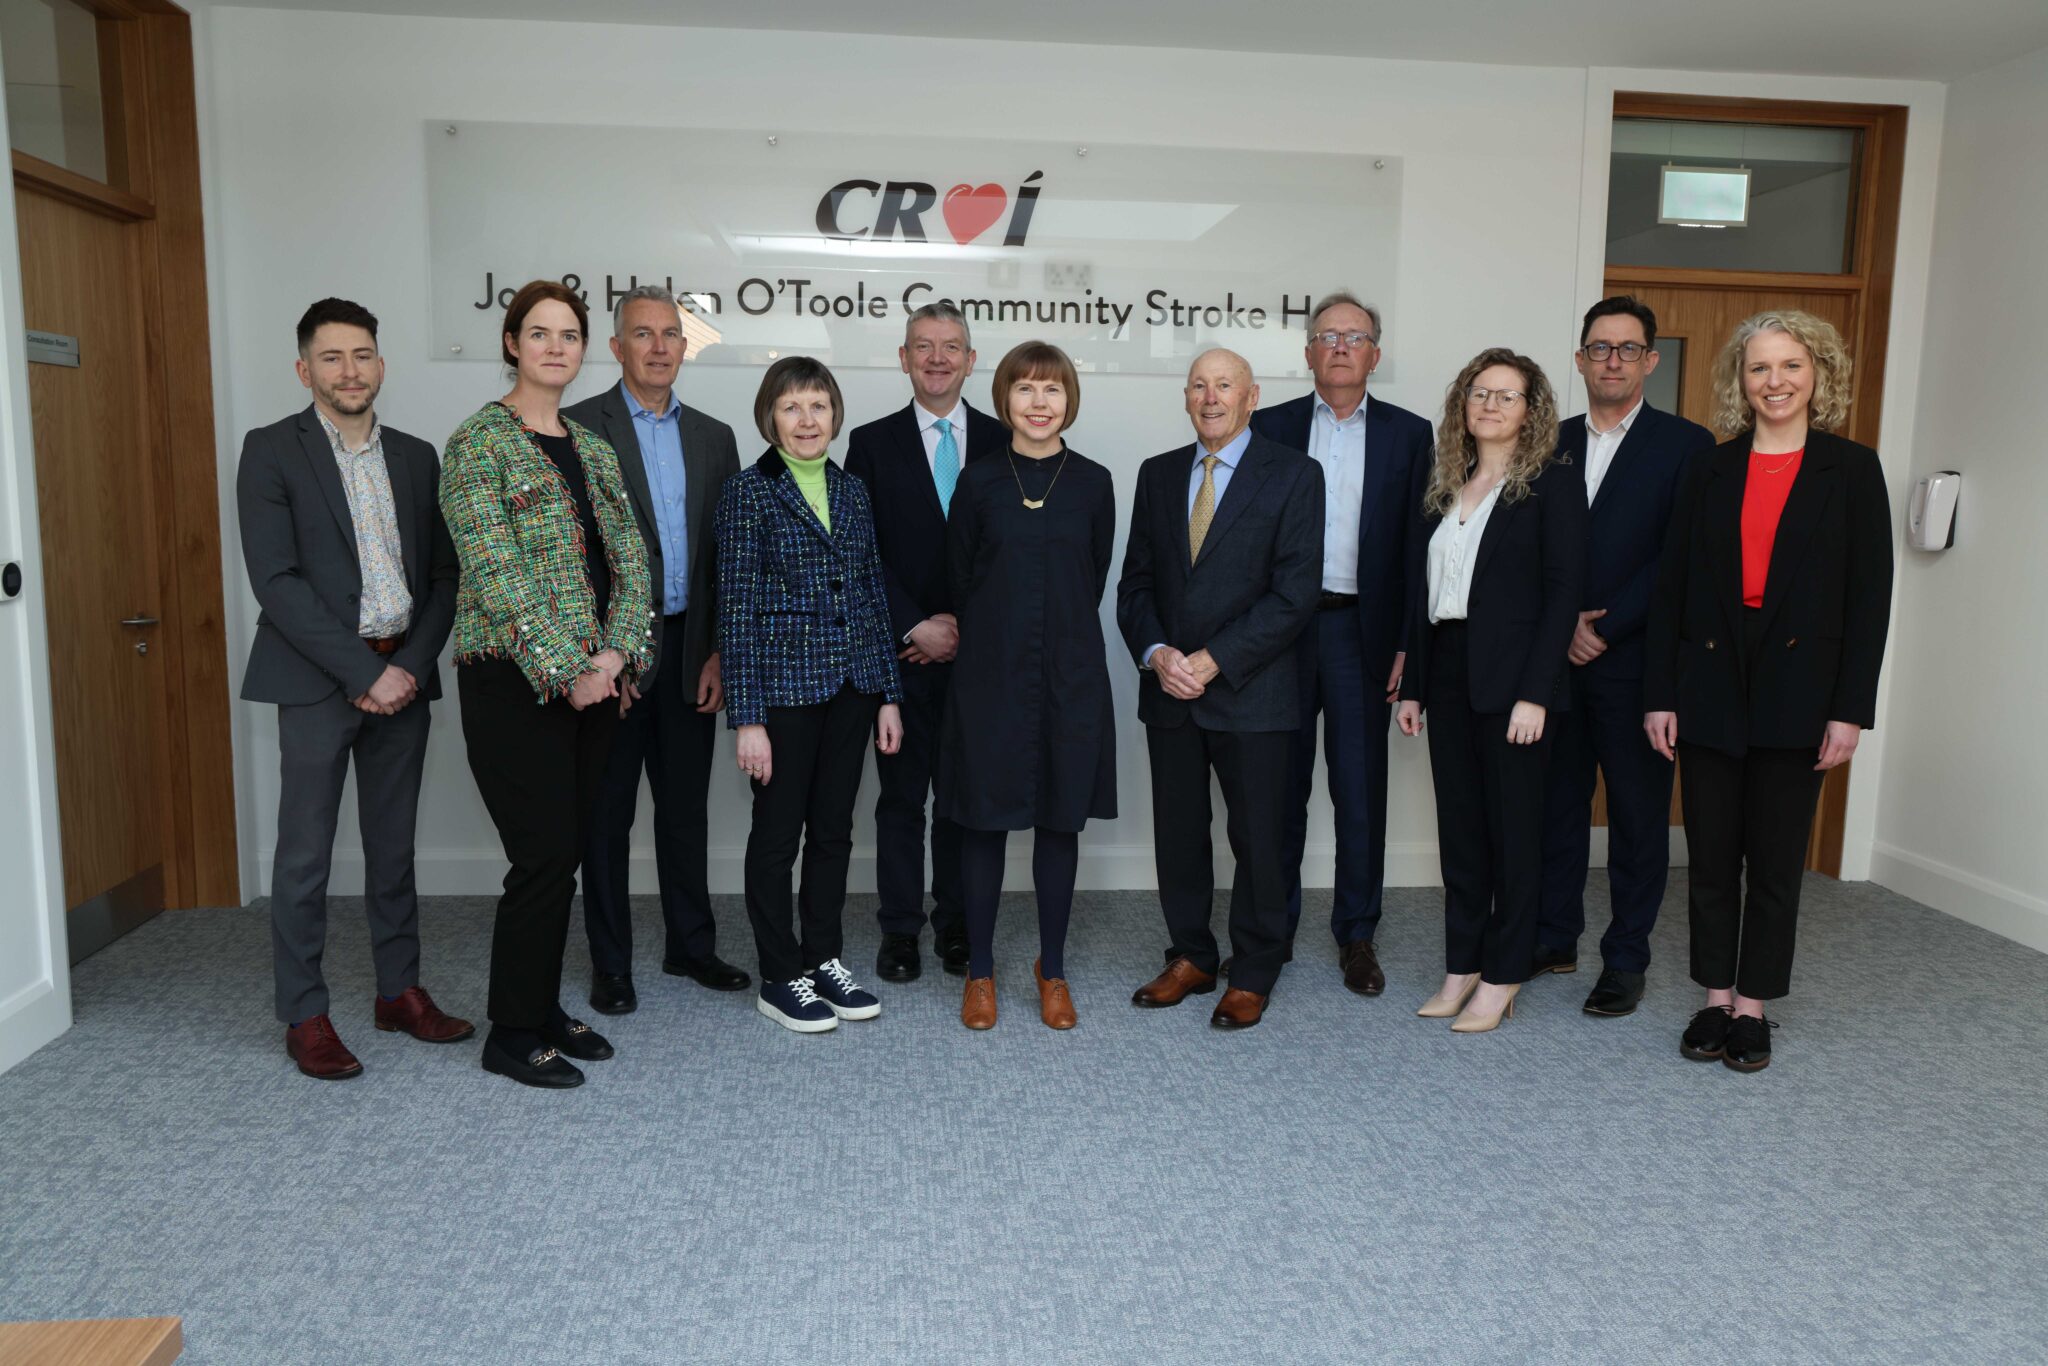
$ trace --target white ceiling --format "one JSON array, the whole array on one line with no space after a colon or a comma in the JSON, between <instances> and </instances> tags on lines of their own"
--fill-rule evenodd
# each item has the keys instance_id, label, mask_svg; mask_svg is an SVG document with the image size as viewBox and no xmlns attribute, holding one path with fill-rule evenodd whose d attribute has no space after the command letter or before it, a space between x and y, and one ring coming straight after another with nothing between
<instances>
[{"instance_id":1,"label":"white ceiling","mask_svg":"<svg viewBox=\"0 0 2048 1366\"><path fill-rule=\"evenodd\" d=\"M953 0L663 0L214 0L260 8L898 35L1368 56L1378 58L1534 65L1757 71L1952 80L2048 46L2048 0L1150 0Z\"/></svg>"}]
</instances>

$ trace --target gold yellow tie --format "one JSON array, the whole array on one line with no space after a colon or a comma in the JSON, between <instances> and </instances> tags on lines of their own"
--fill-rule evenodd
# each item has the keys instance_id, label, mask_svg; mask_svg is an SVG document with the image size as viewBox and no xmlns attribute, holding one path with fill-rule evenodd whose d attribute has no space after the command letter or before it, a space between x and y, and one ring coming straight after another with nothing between
<instances>
[{"instance_id":1,"label":"gold yellow tie","mask_svg":"<svg viewBox=\"0 0 2048 1366\"><path fill-rule=\"evenodd\" d=\"M1212 522L1215 510L1214 470L1220 459L1214 454L1204 456L1201 463L1204 467L1203 478L1195 499L1189 523L1190 563L1198 558L1204 540Z\"/></svg>"}]
</instances>

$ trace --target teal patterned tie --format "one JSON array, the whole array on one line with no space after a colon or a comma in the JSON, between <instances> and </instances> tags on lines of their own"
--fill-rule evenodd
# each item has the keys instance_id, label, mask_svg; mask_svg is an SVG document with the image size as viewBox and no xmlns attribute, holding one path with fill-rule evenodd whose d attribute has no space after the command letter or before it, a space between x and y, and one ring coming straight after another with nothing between
<instances>
[{"instance_id":1,"label":"teal patterned tie","mask_svg":"<svg viewBox=\"0 0 2048 1366\"><path fill-rule=\"evenodd\" d=\"M933 462L933 473L937 492L943 513L950 513L950 501L955 489L959 473L959 456L952 426L950 420L943 420L936 424L939 434Z\"/></svg>"}]
</instances>

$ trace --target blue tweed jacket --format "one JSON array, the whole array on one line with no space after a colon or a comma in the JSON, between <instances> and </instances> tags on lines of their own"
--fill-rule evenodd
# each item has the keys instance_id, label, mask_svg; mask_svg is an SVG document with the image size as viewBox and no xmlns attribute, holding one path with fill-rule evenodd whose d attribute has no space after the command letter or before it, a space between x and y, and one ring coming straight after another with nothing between
<instances>
[{"instance_id":1,"label":"blue tweed jacket","mask_svg":"<svg viewBox=\"0 0 2048 1366\"><path fill-rule=\"evenodd\" d=\"M767 709L828 702L849 680L856 691L901 702L901 685L872 513L864 484L827 460L826 479L830 532L816 517L773 446L757 462L726 481L716 515L720 615L719 640L728 727L765 723Z\"/></svg>"}]
</instances>

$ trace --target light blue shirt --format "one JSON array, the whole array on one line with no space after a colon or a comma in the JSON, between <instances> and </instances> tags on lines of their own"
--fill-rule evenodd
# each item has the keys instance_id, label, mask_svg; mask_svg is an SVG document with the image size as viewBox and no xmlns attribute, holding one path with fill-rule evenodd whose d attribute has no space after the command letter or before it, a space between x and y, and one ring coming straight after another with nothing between
<instances>
[{"instance_id":1,"label":"light blue shirt","mask_svg":"<svg viewBox=\"0 0 2048 1366\"><path fill-rule=\"evenodd\" d=\"M1342 593L1358 593L1358 559L1366 453L1366 402L1362 400L1349 418L1338 422L1330 405L1318 394L1313 401L1309 454L1323 469L1327 494L1322 589Z\"/></svg>"},{"instance_id":2,"label":"light blue shirt","mask_svg":"<svg viewBox=\"0 0 2048 1366\"><path fill-rule=\"evenodd\" d=\"M1212 453L1219 458L1213 472L1215 508L1220 510L1229 483L1252 437L1248 427L1219 451ZM1204 457L1210 454L1198 441L1195 446L1188 486L1187 504L1190 520L1203 481L1204 473ZM1149 668L1154 653L1162 646L1163 642L1151 645L1144 653L1142 667Z\"/></svg>"},{"instance_id":3,"label":"light blue shirt","mask_svg":"<svg viewBox=\"0 0 2048 1366\"><path fill-rule=\"evenodd\" d=\"M680 614L687 609L689 580L686 478L680 432L681 406L670 394L665 414L657 415L644 407L622 381L620 388L631 415L648 482L664 568L660 599L664 616Z\"/></svg>"}]
</instances>

